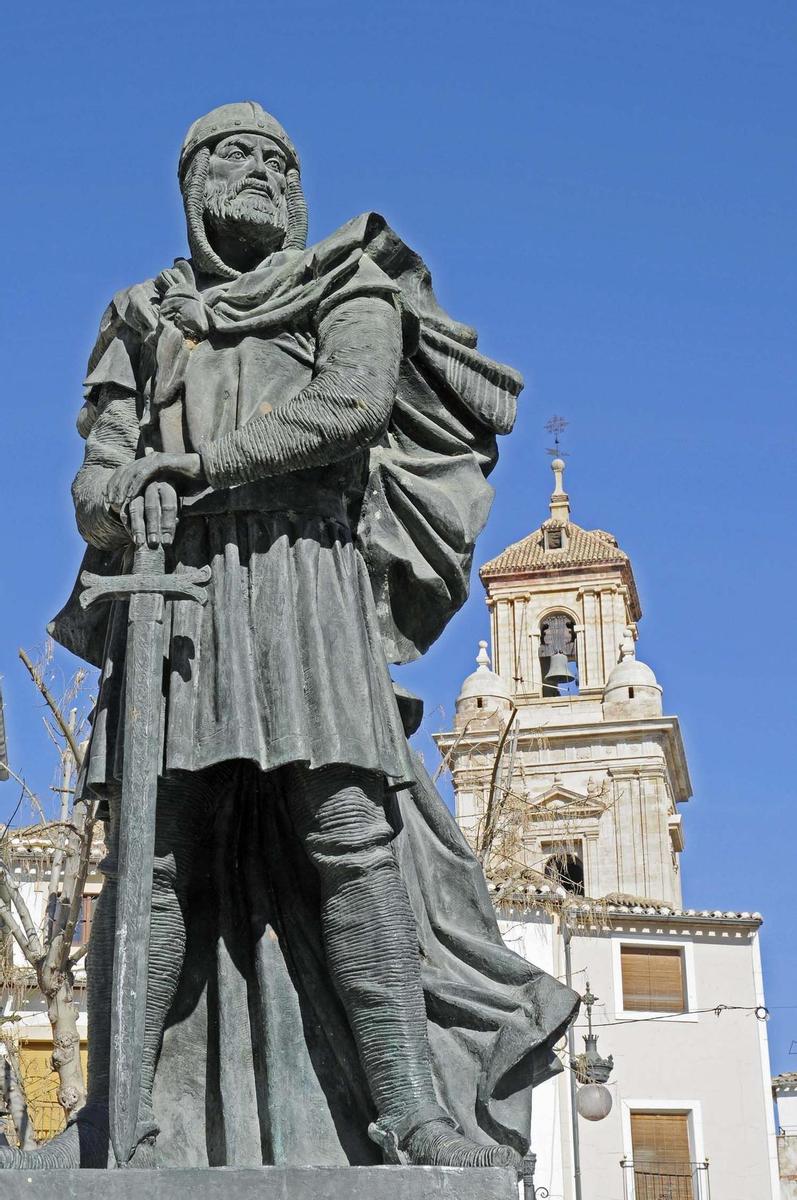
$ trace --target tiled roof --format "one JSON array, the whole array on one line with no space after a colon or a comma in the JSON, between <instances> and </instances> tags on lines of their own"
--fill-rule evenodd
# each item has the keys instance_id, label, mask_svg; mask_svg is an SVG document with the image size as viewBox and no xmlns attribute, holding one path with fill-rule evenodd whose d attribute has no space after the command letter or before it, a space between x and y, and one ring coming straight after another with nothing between
<instances>
[{"instance_id":1,"label":"tiled roof","mask_svg":"<svg viewBox=\"0 0 797 1200\"><path fill-rule=\"evenodd\" d=\"M642 612L629 558L619 547L614 535L602 530L586 530L570 522L564 523L550 519L521 540L509 546L500 554L482 566L479 573L486 587L490 581L509 576L522 576L539 572L619 565L624 582L629 590L630 608L633 620L640 620ZM563 549L545 549L543 532L548 528L563 528L566 532L567 547Z\"/></svg>"},{"instance_id":2,"label":"tiled roof","mask_svg":"<svg viewBox=\"0 0 797 1200\"><path fill-rule=\"evenodd\" d=\"M657 901L641 900L635 903L618 903L610 896L602 899L575 896L560 886L510 883L503 884L490 882L488 886L494 905L523 903L534 906L535 901L553 903L571 917L598 915L613 917L650 917L671 918L687 921L737 921L749 924L760 924L764 921L760 912L682 909Z\"/></svg>"},{"instance_id":3,"label":"tiled roof","mask_svg":"<svg viewBox=\"0 0 797 1200\"><path fill-rule=\"evenodd\" d=\"M791 1088L797 1086L797 1072L784 1072L773 1077L772 1082L773 1089L786 1088Z\"/></svg>"},{"instance_id":4,"label":"tiled roof","mask_svg":"<svg viewBox=\"0 0 797 1200\"><path fill-rule=\"evenodd\" d=\"M620 549L614 536L602 530L586 530L572 523L564 525L549 521L519 541L509 546L499 555L482 566L480 574L483 579L501 575L543 569L549 570L563 567L617 563L628 563L628 556ZM547 551L544 545L544 533L545 527L562 527L566 532L567 548Z\"/></svg>"}]
</instances>

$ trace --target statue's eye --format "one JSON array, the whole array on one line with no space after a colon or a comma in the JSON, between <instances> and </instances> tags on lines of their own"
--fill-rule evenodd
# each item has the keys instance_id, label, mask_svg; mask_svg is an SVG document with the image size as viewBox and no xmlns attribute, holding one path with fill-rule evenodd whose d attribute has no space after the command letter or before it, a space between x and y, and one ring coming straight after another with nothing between
<instances>
[{"instance_id":1,"label":"statue's eye","mask_svg":"<svg viewBox=\"0 0 797 1200\"><path fill-rule=\"evenodd\" d=\"M227 152L226 157L230 160L242 161L246 157L240 149L237 148L233 148Z\"/></svg>"},{"instance_id":2,"label":"statue's eye","mask_svg":"<svg viewBox=\"0 0 797 1200\"><path fill-rule=\"evenodd\" d=\"M266 166L273 170L280 171L282 170L282 165L281 161L277 158L269 158L266 162Z\"/></svg>"}]
</instances>

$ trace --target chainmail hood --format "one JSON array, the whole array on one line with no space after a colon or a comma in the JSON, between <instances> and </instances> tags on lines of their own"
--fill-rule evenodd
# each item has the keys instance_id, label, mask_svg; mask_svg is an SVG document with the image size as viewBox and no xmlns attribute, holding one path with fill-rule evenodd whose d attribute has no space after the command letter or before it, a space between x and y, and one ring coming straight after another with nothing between
<instances>
[{"instance_id":1,"label":"chainmail hood","mask_svg":"<svg viewBox=\"0 0 797 1200\"><path fill-rule=\"evenodd\" d=\"M219 140L236 132L254 133L267 136L276 142L287 156L286 176L288 229L284 248L305 249L307 234L307 210L300 178L300 164L295 147L280 123L255 102L245 101L220 106L194 122L188 131L181 150L178 171L186 216L189 246L195 268L202 273L233 280L240 274L220 258L209 243L204 221L204 198L211 148Z\"/></svg>"}]
</instances>

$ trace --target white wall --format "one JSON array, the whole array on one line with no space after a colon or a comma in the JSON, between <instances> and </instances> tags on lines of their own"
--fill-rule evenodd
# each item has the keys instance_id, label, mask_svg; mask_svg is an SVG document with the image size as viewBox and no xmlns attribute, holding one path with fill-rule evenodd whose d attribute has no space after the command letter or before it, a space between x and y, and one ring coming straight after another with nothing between
<instances>
[{"instance_id":1,"label":"white wall","mask_svg":"<svg viewBox=\"0 0 797 1200\"><path fill-rule=\"evenodd\" d=\"M551 1079L534 1090L532 1113L531 1147L537 1156L535 1185L547 1187L551 1200L570 1200L571 1191L565 1191L566 1179L571 1175L570 1151L570 1122L566 1088L567 1075ZM559 976L564 972L561 963L561 939L554 935L554 926L551 918L540 914L535 920L525 915L516 920L508 919L499 922L503 938L508 946L527 960L554 976Z\"/></svg>"},{"instance_id":2,"label":"white wall","mask_svg":"<svg viewBox=\"0 0 797 1200\"><path fill-rule=\"evenodd\" d=\"M599 1124L579 1120L584 1200L617 1200L622 1194L620 1159L632 1155L629 1114L632 1109L672 1109L691 1112L692 1154L696 1159L709 1158L711 1194L720 1200L776 1200L778 1187L773 1165L775 1147L766 1053L766 1027L748 1011L694 1013L654 1020L639 1020L640 1013L624 1016L617 969L619 943L647 939L685 946L691 1007L708 1010L720 1004L754 1007L761 1002L756 971L757 935L718 925L701 933L669 925L622 931L595 937L574 937L572 947L574 986L582 991L587 975L593 992L600 998L593 1015L601 1054L615 1056L610 1088L614 1101L612 1113ZM578 1050L585 1020L578 1021Z\"/></svg>"},{"instance_id":3,"label":"white wall","mask_svg":"<svg viewBox=\"0 0 797 1200\"><path fill-rule=\"evenodd\" d=\"M615 1057L609 1085L613 1100L612 1112L604 1121L593 1123L578 1118L583 1200L621 1200L623 1195L622 1158L631 1158L630 1111L639 1110L688 1111L694 1159L708 1159L711 1193L714 1200L779 1200L779 1183L765 1022L759 1021L750 1010L763 1003L757 930L749 922L715 921L701 924L647 916L605 930L593 927L588 936L574 932L571 948L573 988L583 994L587 981L599 999L592 1015L600 1054ZM624 1011L619 972L619 945L639 941L683 946L691 1012L652 1020ZM569 1078L568 1072L535 1090L532 1124L532 1147L538 1155L537 1184L549 1189L551 1200L574 1200ZM501 930L508 945L548 972L564 981L564 948L557 921L540 910L529 913L502 913ZM582 1012L576 1026L576 1053L580 1053L587 1020ZM740 1005L740 1010L697 1012L720 1005ZM563 1042L560 1057L567 1059Z\"/></svg>"}]
</instances>

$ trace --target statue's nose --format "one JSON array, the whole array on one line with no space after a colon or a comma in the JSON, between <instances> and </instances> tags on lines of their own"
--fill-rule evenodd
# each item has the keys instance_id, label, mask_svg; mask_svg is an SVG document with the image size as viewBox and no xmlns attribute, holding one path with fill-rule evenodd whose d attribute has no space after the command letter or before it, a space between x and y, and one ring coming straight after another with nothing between
<instances>
[{"instance_id":1,"label":"statue's nose","mask_svg":"<svg viewBox=\"0 0 797 1200\"><path fill-rule=\"evenodd\" d=\"M259 148L255 148L253 156L253 164L248 174L252 176L264 179L268 179L268 171L265 163L263 151Z\"/></svg>"}]
</instances>

